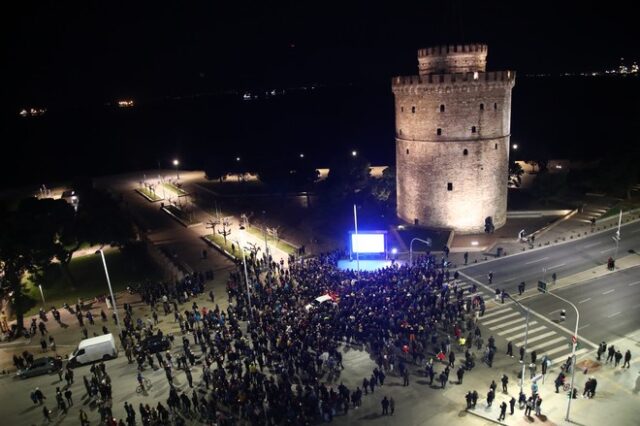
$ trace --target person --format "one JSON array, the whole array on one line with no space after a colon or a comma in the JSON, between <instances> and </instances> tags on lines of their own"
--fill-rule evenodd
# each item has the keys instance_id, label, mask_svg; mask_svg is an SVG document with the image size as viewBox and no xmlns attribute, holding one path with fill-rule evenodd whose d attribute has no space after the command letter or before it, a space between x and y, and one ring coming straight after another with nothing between
<instances>
[{"instance_id":1,"label":"person","mask_svg":"<svg viewBox=\"0 0 640 426\"><path fill-rule=\"evenodd\" d=\"M600 343L597 353L597 361L601 361L601 359L602 355L606 352L607 346L605 341L604 341Z\"/></svg>"},{"instance_id":2,"label":"person","mask_svg":"<svg viewBox=\"0 0 640 426\"><path fill-rule=\"evenodd\" d=\"M69 406L73 405L72 394L72 392L70 388L68 388L64 393L64 395L66 399Z\"/></svg>"},{"instance_id":3,"label":"person","mask_svg":"<svg viewBox=\"0 0 640 426\"><path fill-rule=\"evenodd\" d=\"M79 412L79 416L80 424L82 426L87 426L90 424L88 420L88 416L86 412L81 408Z\"/></svg>"},{"instance_id":4,"label":"person","mask_svg":"<svg viewBox=\"0 0 640 426\"><path fill-rule=\"evenodd\" d=\"M409 386L409 373L408 369L405 368L403 374L403 386Z\"/></svg>"},{"instance_id":5,"label":"person","mask_svg":"<svg viewBox=\"0 0 640 426\"><path fill-rule=\"evenodd\" d=\"M464 372L464 367L461 366L457 371L458 384L462 384L463 380Z\"/></svg>"},{"instance_id":6,"label":"person","mask_svg":"<svg viewBox=\"0 0 640 426\"><path fill-rule=\"evenodd\" d=\"M552 281L555 286L557 279L557 274L554 272L552 275Z\"/></svg>"},{"instance_id":7,"label":"person","mask_svg":"<svg viewBox=\"0 0 640 426\"><path fill-rule=\"evenodd\" d=\"M141 389L144 391L145 389L144 382L144 378L141 372L142 371L138 371L137 376L137 380Z\"/></svg>"},{"instance_id":8,"label":"person","mask_svg":"<svg viewBox=\"0 0 640 426\"><path fill-rule=\"evenodd\" d=\"M501 421L505 419L506 412L507 406L506 402L503 401L500 406L500 414L498 420L499 421Z\"/></svg>"},{"instance_id":9,"label":"person","mask_svg":"<svg viewBox=\"0 0 640 426\"><path fill-rule=\"evenodd\" d=\"M614 345L610 345L607 351L608 355L606 361L606 363L608 363L613 360L616 350L615 351Z\"/></svg>"},{"instance_id":10,"label":"person","mask_svg":"<svg viewBox=\"0 0 640 426\"><path fill-rule=\"evenodd\" d=\"M503 393L508 393L507 387L508 383L508 376L505 374L504 373L501 379L502 385L502 389Z\"/></svg>"},{"instance_id":11,"label":"person","mask_svg":"<svg viewBox=\"0 0 640 426\"><path fill-rule=\"evenodd\" d=\"M471 408L472 404L472 392L470 391L469 390L465 396L466 404L466 408L467 410Z\"/></svg>"},{"instance_id":12,"label":"person","mask_svg":"<svg viewBox=\"0 0 640 426\"><path fill-rule=\"evenodd\" d=\"M520 356L520 363L522 363L524 362L525 350L525 349L522 345L519 350Z\"/></svg>"},{"instance_id":13,"label":"person","mask_svg":"<svg viewBox=\"0 0 640 426\"><path fill-rule=\"evenodd\" d=\"M491 284L492 284L493 274L493 273L491 270L488 274L488 283Z\"/></svg>"},{"instance_id":14,"label":"person","mask_svg":"<svg viewBox=\"0 0 640 426\"><path fill-rule=\"evenodd\" d=\"M43 414L46 421L50 423L52 421L50 416L51 412L45 405L43 408Z\"/></svg>"},{"instance_id":15,"label":"person","mask_svg":"<svg viewBox=\"0 0 640 426\"><path fill-rule=\"evenodd\" d=\"M537 357L537 352L534 350L533 350L530 355L531 359L531 363L534 364L536 363Z\"/></svg>"},{"instance_id":16,"label":"person","mask_svg":"<svg viewBox=\"0 0 640 426\"><path fill-rule=\"evenodd\" d=\"M384 396L384 397L381 402L382 408L382 415L388 415L388 411L389 403L387 396Z\"/></svg>"},{"instance_id":17,"label":"person","mask_svg":"<svg viewBox=\"0 0 640 426\"><path fill-rule=\"evenodd\" d=\"M524 415L527 417L530 417L532 409L534 408L534 404L533 397L530 397L527 399L525 411Z\"/></svg>"},{"instance_id":18,"label":"person","mask_svg":"<svg viewBox=\"0 0 640 426\"><path fill-rule=\"evenodd\" d=\"M524 293L525 287L525 283L523 280L518 286L519 295L522 295Z\"/></svg>"},{"instance_id":19,"label":"person","mask_svg":"<svg viewBox=\"0 0 640 426\"><path fill-rule=\"evenodd\" d=\"M507 355L513 358L514 357L513 352L513 345L512 341L508 341L507 346L507 350L506 355Z\"/></svg>"},{"instance_id":20,"label":"person","mask_svg":"<svg viewBox=\"0 0 640 426\"><path fill-rule=\"evenodd\" d=\"M620 350L618 349L615 354L615 362L614 367L617 367L619 364L623 356Z\"/></svg>"},{"instance_id":21,"label":"person","mask_svg":"<svg viewBox=\"0 0 640 426\"><path fill-rule=\"evenodd\" d=\"M630 368L631 353L629 349L625 353L624 358L624 362L622 366L622 368Z\"/></svg>"},{"instance_id":22,"label":"person","mask_svg":"<svg viewBox=\"0 0 640 426\"><path fill-rule=\"evenodd\" d=\"M488 393L487 396L487 406L490 408L495 397L495 395L494 390L490 388Z\"/></svg>"},{"instance_id":23,"label":"person","mask_svg":"<svg viewBox=\"0 0 640 426\"><path fill-rule=\"evenodd\" d=\"M555 388L555 393L559 393L559 388L564 385L565 377L564 373L561 372L557 377L554 382Z\"/></svg>"},{"instance_id":24,"label":"person","mask_svg":"<svg viewBox=\"0 0 640 426\"><path fill-rule=\"evenodd\" d=\"M512 397L509 402L510 410L510 415L513 415L514 413L514 409L516 401L515 397L512 396Z\"/></svg>"},{"instance_id":25,"label":"person","mask_svg":"<svg viewBox=\"0 0 640 426\"><path fill-rule=\"evenodd\" d=\"M536 416L540 417L541 415L541 410L542 398L538 395L536 400L535 401L535 408Z\"/></svg>"},{"instance_id":26,"label":"person","mask_svg":"<svg viewBox=\"0 0 640 426\"><path fill-rule=\"evenodd\" d=\"M468 256L469 256L468 252L465 252L463 256L464 258L464 264L467 265L468 263Z\"/></svg>"},{"instance_id":27,"label":"person","mask_svg":"<svg viewBox=\"0 0 640 426\"><path fill-rule=\"evenodd\" d=\"M542 374L545 375L550 361L547 355L544 355L541 361Z\"/></svg>"}]
</instances>

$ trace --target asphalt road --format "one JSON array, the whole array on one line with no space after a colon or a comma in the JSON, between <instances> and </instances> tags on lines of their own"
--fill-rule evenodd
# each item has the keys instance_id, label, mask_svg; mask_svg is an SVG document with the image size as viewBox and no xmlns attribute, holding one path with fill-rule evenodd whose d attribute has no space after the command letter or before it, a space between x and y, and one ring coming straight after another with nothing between
<instances>
[{"instance_id":1,"label":"asphalt road","mask_svg":"<svg viewBox=\"0 0 640 426\"><path fill-rule=\"evenodd\" d=\"M577 307L580 313L579 334L594 342L598 343L604 340L608 342L624 336L638 329L640 324L640 267L619 271L601 278L573 285L554 291L557 295L573 302ZM539 294L525 300L521 303L554 321L559 320L559 313L561 309L566 309L567 319L562 325L572 331L575 327L575 311L565 303L560 300L549 295Z\"/></svg>"},{"instance_id":2,"label":"asphalt road","mask_svg":"<svg viewBox=\"0 0 640 426\"><path fill-rule=\"evenodd\" d=\"M615 255L615 244L612 239L617 229L612 228L598 234L566 243L551 246L465 267L461 269L464 273L494 289L503 289L510 293L515 293L520 282L525 281L527 288L537 285L537 281L544 277L550 283L552 274L556 273L558 279L601 265L606 268L607 259ZM640 251L640 221L622 226L621 233L622 239L619 246L618 257L626 256L630 250ZM491 270L494 274L492 284L488 284L488 274ZM542 271L546 267L546 273Z\"/></svg>"}]
</instances>

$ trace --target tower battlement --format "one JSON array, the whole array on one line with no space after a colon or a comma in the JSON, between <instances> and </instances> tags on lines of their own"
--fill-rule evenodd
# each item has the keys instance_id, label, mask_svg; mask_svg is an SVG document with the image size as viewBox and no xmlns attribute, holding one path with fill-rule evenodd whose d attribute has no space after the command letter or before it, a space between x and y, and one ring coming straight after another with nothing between
<instances>
[{"instance_id":1,"label":"tower battlement","mask_svg":"<svg viewBox=\"0 0 640 426\"><path fill-rule=\"evenodd\" d=\"M404 86L431 86L446 85L448 86L460 84L478 84L502 82L508 84L514 84L516 75L515 71L506 71L474 72L443 74L412 75L410 76L397 76L392 79L392 90L400 89Z\"/></svg>"},{"instance_id":2,"label":"tower battlement","mask_svg":"<svg viewBox=\"0 0 640 426\"><path fill-rule=\"evenodd\" d=\"M469 72L484 72L486 68L486 61L488 50L487 44L467 44L465 45L445 45L419 49L418 51L419 75L439 74L462 73Z\"/></svg>"}]
</instances>

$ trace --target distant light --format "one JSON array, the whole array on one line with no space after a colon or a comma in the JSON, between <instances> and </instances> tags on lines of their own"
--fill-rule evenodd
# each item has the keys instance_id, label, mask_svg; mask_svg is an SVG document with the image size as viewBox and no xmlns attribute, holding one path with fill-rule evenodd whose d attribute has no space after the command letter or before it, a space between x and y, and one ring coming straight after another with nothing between
<instances>
[{"instance_id":1,"label":"distant light","mask_svg":"<svg viewBox=\"0 0 640 426\"><path fill-rule=\"evenodd\" d=\"M396 253L397 255L397 248L393 247L395 248L392 248L391 253L395 255Z\"/></svg>"},{"instance_id":2,"label":"distant light","mask_svg":"<svg viewBox=\"0 0 640 426\"><path fill-rule=\"evenodd\" d=\"M236 161L239 162L241 161L241 158L240 157L236 157Z\"/></svg>"},{"instance_id":3,"label":"distant light","mask_svg":"<svg viewBox=\"0 0 640 426\"><path fill-rule=\"evenodd\" d=\"M354 149L351 153L352 156L355 157L357 156L357 151L355 150Z\"/></svg>"},{"instance_id":4,"label":"distant light","mask_svg":"<svg viewBox=\"0 0 640 426\"><path fill-rule=\"evenodd\" d=\"M554 167L557 169L562 169L563 168L562 165L558 164Z\"/></svg>"},{"instance_id":5,"label":"distant light","mask_svg":"<svg viewBox=\"0 0 640 426\"><path fill-rule=\"evenodd\" d=\"M178 166L179 165L179 161L178 159L174 159L173 162L174 166Z\"/></svg>"},{"instance_id":6,"label":"distant light","mask_svg":"<svg viewBox=\"0 0 640 426\"><path fill-rule=\"evenodd\" d=\"M405 228L405 226L403 225L398 225L397 228L399 230L404 230Z\"/></svg>"},{"instance_id":7,"label":"distant light","mask_svg":"<svg viewBox=\"0 0 640 426\"><path fill-rule=\"evenodd\" d=\"M479 242L478 244L478 241L471 241L471 245L474 246L478 246Z\"/></svg>"},{"instance_id":8,"label":"distant light","mask_svg":"<svg viewBox=\"0 0 640 426\"><path fill-rule=\"evenodd\" d=\"M518 149L518 144L513 144L512 147L515 151L516 150Z\"/></svg>"},{"instance_id":9,"label":"distant light","mask_svg":"<svg viewBox=\"0 0 640 426\"><path fill-rule=\"evenodd\" d=\"M300 153L299 156L300 158L304 158L304 153Z\"/></svg>"},{"instance_id":10,"label":"distant light","mask_svg":"<svg viewBox=\"0 0 640 426\"><path fill-rule=\"evenodd\" d=\"M475 71L473 76L474 80L478 80L479 78L479 73L476 71Z\"/></svg>"}]
</instances>

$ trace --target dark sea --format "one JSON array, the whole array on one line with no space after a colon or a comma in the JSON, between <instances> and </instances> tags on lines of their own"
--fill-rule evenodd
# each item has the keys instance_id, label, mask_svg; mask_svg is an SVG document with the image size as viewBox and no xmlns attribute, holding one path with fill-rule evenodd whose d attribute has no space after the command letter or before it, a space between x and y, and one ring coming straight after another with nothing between
<instances>
[{"instance_id":1,"label":"dark sea","mask_svg":"<svg viewBox=\"0 0 640 426\"><path fill-rule=\"evenodd\" d=\"M267 96L264 91L252 92L258 99L244 100L243 93L207 94L171 98L137 99L133 108L120 108L107 103L60 108L47 104L48 111L40 117L20 118L17 110L6 117L2 130L3 159L2 188L32 184L48 184L81 176L95 176L157 167L171 168L171 159L179 158L183 169L202 169L209 160L232 161L239 156L248 169L257 162L296 156L302 153L319 167L326 166L332 157L345 156L355 148L374 165L394 164L394 109L390 83L386 81L379 84L307 87ZM519 144L518 159L566 158L571 159L590 159L602 156L606 151L638 146L640 131L640 77L523 77L519 76L513 91L512 110L512 143Z\"/></svg>"}]
</instances>

